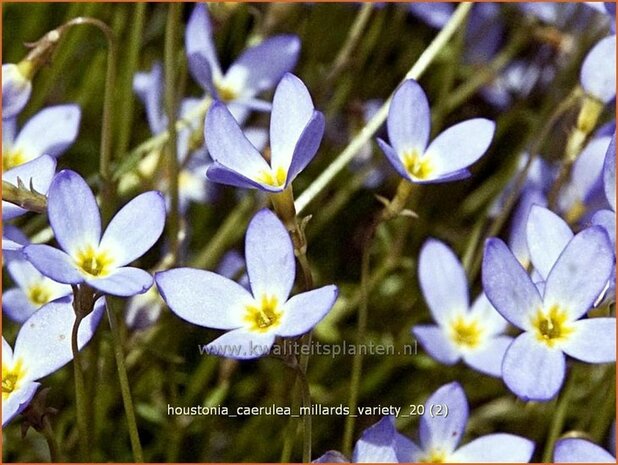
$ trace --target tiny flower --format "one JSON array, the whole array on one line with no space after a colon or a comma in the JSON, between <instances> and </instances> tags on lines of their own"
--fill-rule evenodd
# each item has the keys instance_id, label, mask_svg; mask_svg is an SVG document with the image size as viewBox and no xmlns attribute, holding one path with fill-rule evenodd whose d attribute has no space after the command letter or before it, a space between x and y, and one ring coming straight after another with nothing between
<instances>
[{"instance_id":1,"label":"tiny flower","mask_svg":"<svg viewBox=\"0 0 618 465\"><path fill-rule=\"evenodd\" d=\"M187 24L185 42L190 72L195 79L213 98L227 103L231 112L240 123L247 116L249 108L263 111L271 109L269 104L255 98L259 93L275 86L285 74L293 69L297 62L300 51L300 39L293 35L279 35L266 39L260 44L247 49L232 63L226 73L222 72L221 66L217 57L212 28L206 4L197 3Z\"/></svg>"},{"instance_id":2,"label":"tiny flower","mask_svg":"<svg viewBox=\"0 0 618 465\"><path fill-rule=\"evenodd\" d=\"M30 79L24 71L24 69L17 64L2 64L2 116L3 120L15 117L21 112L27 103L30 97L32 89L32 84Z\"/></svg>"},{"instance_id":3,"label":"tiny flower","mask_svg":"<svg viewBox=\"0 0 618 465\"><path fill-rule=\"evenodd\" d=\"M365 430L355 445L350 463L397 463L409 461L410 454L414 446L411 441L396 430L393 416L385 416L378 422ZM350 461L338 451L328 451L312 463L349 463Z\"/></svg>"},{"instance_id":4,"label":"tiny flower","mask_svg":"<svg viewBox=\"0 0 618 465\"><path fill-rule=\"evenodd\" d=\"M616 463L616 458L599 446L587 440L576 438L567 438L557 441L554 450L554 463Z\"/></svg>"},{"instance_id":5,"label":"tiny flower","mask_svg":"<svg viewBox=\"0 0 618 465\"><path fill-rule=\"evenodd\" d=\"M488 148L493 137L495 126L494 122L481 118L471 119L452 126L440 134L428 145L431 119L429 104L423 90L415 80L407 80L399 86L392 99L387 120L387 127L391 145L378 138L377 142L397 172L405 179L411 182L418 183L445 182L465 178L470 174L466 168L480 158Z\"/></svg>"},{"instance_id":6,"label":"tiny flower","mask_svg":"<svg viewBox=\"0 0 618 465\"><path fill-rule=\"evenodd\" d=\"M6 265L8 271L17 287L5 291L2 296L2 310L7 316L18 323L22 323L44 305L60 297L63 297L72 293L72 288L68 285L58 283L46 277L42 274L21 256L8 259Z\"/></svg>"},{"instance_id":7,"label":"tiny flower","mask_svg":"<svg viewBox=\"0 0 618 465\"><path fill-rule=\"evenodd\" d=\"M295 261L292 242L285 227L271 211L264 209L257 213L251 221L247 231L245 245L247 270L251 288L250 292L236 282L212 272L188 268L179 268L156 273L155 280L163 298L174 313L193 324L229 331L208 345L209 353L241 359L257 358L266 354L274 342L276 336L293 337L306 333L326 315L333 305L337 296L337 286L330 285L289 297L295 279Z\"/></svg>"},{"instance_id":8,"label":"tiny flower","mask_svg":"<svg viewBox=\"0 0 618 465\"><path fill-rule=\"evenodd\" d=\"M504 354L512 339L502 334L508 325L482 293L470 308L469 293L467 281L463 267L451 249L443 243L430 238L423 246L419 258L419 279L423 294L437 325L418 325L413 328L412 332L427 352L441 363L452 365L462 358L471 367L483 373L497 377L501 376L501 367Z\"/></svg>"},{"instance_id":9,"label":"tiny flower","mask_svg":"<svg viewBox=\"0 0 618 465\"><path fill-rule=\"evenodd\" d=\"M77 173L65 169L55 177L49 190L48 201L48 211L49 221L56 239L62 250L46 245L30 245L24 248L24 255L41 273L58 282L68 284L78 284L85 283L106 294L122 296L129 296L145 292L152 284L152 277L144 270L125 266L149 250L161 235L165 221L165 205L161 193L154 191L143 193L132 200L117 213L102 234L100 213L94 196L87 184Z\"/></svg>"},{"instance_id":10,"label":"tiny flower","mask_svg":"<svg viewBox=\"0 0 618 465\"><path fill-rule=\"evenodd\" d=\"M54 177L56 166L56 160L52 157L48 155L43 155L21 165L9 170L3 174L2 179L16 186L18 185L19 179L27 189L33 188L38 193L46 194ZM8 220L20 216L29 211L4 200L2 203L2 220Z\"/></svg>"},{"instance_id":11,"label":"tiny flower","mask_svg":"<svg viewBox=\"0 0 618 465\"><path fill-rule=\"evenodd\" d=\"M616 34L602 39L589 51L585 58L581 68L580 81L585 92L603 103L607 103L615 97L616 93Z\"/></svg>"},{"instance_id":12,"label":"tiny flower","mask_svg":"<svg viewBox=\"0 0 618 465\"><path fill-rule=\"evenodd\" d=\"M429 397L425 404L425 414L420 417L419 434L419 445L413 444L414 448L408 462L442 463L451 462L459 463L482 462L509 463L529 462L534 450L534 442L515 435L500 433L482 436L457 449L463 435L468 418L469 407L464 391L458 383L454 382L441 387ZM437 416L436 412L442 413Z\"/></svg>"},{"instance_id":13,"label":"tiny flower","mask_svg":"<svg viewBox=\"0 0 618 465\"><path fill-rule=\"evenodd\" d=\"M39 385L38 380L58 370L72 359L71 337L75 316L71 296L67 296L51 302L35 313L23 324L17 336L14 351L3 337L2 342L2 426L6 425L9 421L26 408L36 392ZM93 311L80 323L78 334L78 346L80 351L92 337L103 313L105 302L103 297L96 301Z\"/></svg>"},{"instance_id":14,"label":"tiny flower","mask_svg":"<svg viewBox=\"0 0 618 465\"><path fill-rule=\"evenodd\" d=\"M266 161L255 147L251 144L226 106L219 102L215 102L207 114L205 125L205 138L207 146L214 163L208 168L207 175L210 180L223 184L246 188L255 188L271 192L282 192L308 164L316 153L323 135L325 122L322 113L315 110L308 90L299 78L288 72L277 86L274 96L270 127L270 136L271 150L270 163Z\"/></svg>"},{"instance_id":15,"label":"tiny flower","mask_svg":"<svg viewBox=\"0 0 618 465\"><path fill-rule=\"evenodd\" d=\"M503 378L507 386L522 399L544 401L553 398L559 391L564 380L566 368L565 354L589 363L606 363L615 361L615 318L580 319L592 306L605 287L613 266L613 254L607 234L599 226L593 226L579 233L570 240L549 272L542 295L524 269L500 239L490 237L486 244L483 261L482 278L485 293L496 309L511 323L524 331L507 349L502 366Z\"/></svg>"},{"instance_id":16,"label":"tiny flower","mask_svg":"<svg viewBox=\"0 0 618 465\"><path fill-rule=\"evenodd\" d=\"M70 104L49 107L42 110L29 119L17 135L14 120L3 121L2 159L4 173L13 168L46 154L57 158L74 142L78 134L81 112L79 106Z\"/></svg>"}]
</instances>

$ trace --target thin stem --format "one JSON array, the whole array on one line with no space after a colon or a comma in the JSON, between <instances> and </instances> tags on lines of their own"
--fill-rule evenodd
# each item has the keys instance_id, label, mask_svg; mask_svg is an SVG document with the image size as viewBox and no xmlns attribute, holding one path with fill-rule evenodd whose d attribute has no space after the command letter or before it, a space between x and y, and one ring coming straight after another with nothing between
<instances>
[{"instance_id":1,"label":"thin stem","mask_svg":"<svg viewBox=\"0 0 618 465\"><path fill-rule=\"evenodd\" d=\"M296 211L300 214L305 210L309 203L331 183L335 177L373 136L386 120L392 95L382 106L356 137L352 140L333 162L314 181L296 200ZM419 58L406 75L404 79L417 79L421 76L457 30L470 10L472 3L463 1L457 8L445 26Z\"/></svg>"},{"instance_id":2,"label":"thin stem","mask_svg":"<svg viewBox=\"0 0 618 465\"><path fill-rule=\"evenodd\" d=\"M78 343L78 334L79 326L83 318L81 312L77 312L75 321L72 329L71 344L73 356L73 363L76 401L76 411L77 423L79 434L79 438L80 456L82 461L87 462L91 461L90 452L90 444L87 413L87 401L86 397L85 384ZM77 296L74 296L75 301L78 300Z\"/></svg>"},{"instance_id":3,"label":"thin stem","mask_svg":"<svg viewBox=\"0 0 618 465\"><path fill-rule=\"evenodd\" d=\"M328 87L328 83L332 82L349 64L352 54L363 34L365 28L371 16L373 5L371 2L365 2L361 7L348 34L347 39L333 63L331 70L325 79L325 87Z\"/></svg>"},{"instance_id":4,"label":"thin stem","mask_svg":"<svg viewBox=\"0 0 618 465\"><path fill-rule=\"evenodd\" d=\"M312 435L312 418L311 413L307 413L302 416L303 426L303 463L311 463ZM305 370L301 364L297 364L296 369L301 389L302 406L306 412L311 412L311 406L312 404L310 390Z\"/></svg>"},{"instance_id":5,"label":"thin stem","mask_svg":"<svg viewBox=\"0 0 618 465\"><path fill-rule=\"evenodd\" d=\"M49 419L48 416L43 416L43 428L41 432L44 436L47 442L49 449L51 462L59 462L61 459L58 444Z\"/></svg>"},{"instance_id":6,"label":"thin stem","mask_svg":"<svg viewBox=\"0 0 618 465\"><path fill-rule=\"evenodd\" d=\"M181 4L170 3L167 18L164 53L165 61L165 104L168 123L167 130L169 136L167 148L168 162L168 185L170 200L170 207L168 215L168 240L171 253L176 260L178 255L179 245L179 232L180 228L179 221L180 216L179 209L179 166L177 150L177 135L175 122L177 115L177 105L176 82L177 57L176 52L181 10Z\"/></svg>"},{"instance_id":7,"label":"thin stem","mask_svg":"<svg viewBox=\"0 0 618 465\"><path fill-rule=\"evenodd\" d=\"M575 384L575 369L573 369L570 375L568 382L563 390L550 425L543 455L542 462L547 463L552 463L552 456L555 444L562 431L564 424L567 412L571 400L570 398Z\"/></svg>"},{"instance_id":8,"label":"thin stem","mask_svg":"<svg viewBox=\"0 0 618 465\"><path fill-rule=\"evenodd\" d=\"M137 463L143 463L144 459L138 431L131 392L126 367L118 321L113 309L108 301L106 303L106 310L109 322L112 341L117 367L118 374L121 391L125 412L134 461Z\"/></svg>"}]
</instances>

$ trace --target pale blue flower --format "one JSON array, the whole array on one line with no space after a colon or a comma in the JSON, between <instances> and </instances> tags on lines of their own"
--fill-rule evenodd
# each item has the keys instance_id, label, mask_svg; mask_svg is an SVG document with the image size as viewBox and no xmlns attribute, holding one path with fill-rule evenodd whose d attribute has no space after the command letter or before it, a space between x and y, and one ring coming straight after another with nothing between
<instances>
[{"instance_id":1,"label":"pale blue flower","mask_svg":"<svg viewBox=\"0 0 618 465\"><path fill-rule=\"evenodd\" d=\"M554 463L616 463L616 458L599 446L587 440L576 438L567 438L557 441L554 450Z\"/></svg>"}]
</instances>

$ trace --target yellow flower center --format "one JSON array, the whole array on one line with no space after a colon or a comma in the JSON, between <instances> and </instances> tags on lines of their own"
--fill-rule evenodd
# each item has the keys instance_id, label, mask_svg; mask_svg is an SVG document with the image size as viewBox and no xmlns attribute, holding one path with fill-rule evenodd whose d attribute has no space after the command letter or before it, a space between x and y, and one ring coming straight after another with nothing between
<instances>
[{"instance_id":1,"label":"yellow flower center","mask_svg":"<svg viewBox=\"0 0 618 465\"><path fill-rule=\"evenodd\" d=\"M4 401L9 397L11 393L19 388L21 382L25 375L25 371L23 367L21 359L20 359L10 368L3 363L2 366L2 397Z\"/></svg>"},{"instance_id":2,"label":"yellow flower center","mask_svg":"<svg viewBox=\"0 0 618 465\"><path fill-rule=\"evenodd\" d=\"M103 277L109 274L110 270L110 266L113 262L113 259L104 251L99 251L90 246L78 252L76 259L77 266L85 273L91 276L98 277Z\"/></svg>"},{"instance_id":3,"label":"yellow flower center","mask_svg":"<svg viewBox=\"0 0 618 465\"><path fill-rule=\"evenodd\" d=\"M431 451L430 450L429 454L422 458L418 463L447 463L447 455L442 451L438 449L435 449Z\"/></svg>"},{"instance_id":4,"label":"yellow flower center","mask_svg":"<svg viewBox=\"0 0 618 465\"><path fill-rule=\"evenodd\" d=\"M461 315L455 318L451 323L450 327L451 335L451 340L458 346L469 348L474 348L478 346L481 340L482 333L482 329L476 320L467 320Z\"/></svg>"},{"instance_id":5,"label":"yellow flower center","mask_svg":"<svg viewBox=\"0 0 618 465\"><path fill-rule=\"evenodd\" d=\"M22 150L10 150L4 151L3 149L2 156L3 170L6 171L10 169L18 166L26 162L26 157Z\"/></svg>"},{"instance_id":6,"label":"yellow flower center","mask_svg":"<svg viewBox=\"0 0 618 465\"><path fill-rule=\"evenodd\" d=\"M566 340L575 329L567 323L567 313L555 304L547 313L540 309L531 321L536 333L538 340L544 343L549 347L553 347L555 343Z\"/></svg>"},{"instance_id":7,"label":"yellow flower center","mask_svg":"<svg viewBox=\"0 0 618 465\"><path fill-rule=\"evenodd\" d=\"M224 102L229 102L235 100L238 96L237 92L228 85L217 83L215 85L219 98Z\"/></svg>"},{"instance_id":8,"label":"yellow flower center","mask_svg":"<svg viewBox=\"0 0 618 465\"><path fill-rule=\"evenodd\" d=\"M259 182L275 187L283 187L286 181L287 175L286 171L280 166L275 172L265 170L260 173L257 179Z\"/></svg>"},{"instance_id":9,"label":"yellow flower center","mask_svg":"<svg viewBox=\"0 0 618 465\"><path fill-rule=\"evenodd\" d=\"M44 282L39 281L29 286L26 293L29 300L34 306L39 307L47 303L51 300L52 293L48 286L46 286Z\"/></svg>"},{"instance_id":10,"label":"yellow flower center","mask_svg":"<svg viewBox=\"0 0 618 465\"><path fill-rule=\"evenodd\" d=\"M413 177L417 179L423 180L428 178L433 170L430 160L422 157L417 150L412 150L414 151L404 153L403 158L403 164L409 174Z\"/></svg>"},{"instance_id":11,"label":"yellow flower center","mask_svg":"<svg viewBox=\"0 0 618 465\"><path fill-rule=\"evenodd\" d=\"M264 295L262 297L261 303L257 305L250 305L246 307L245 321L249 324L250 331L265 332L274 326L280 325L282 313L279 309L277 297Z\"/></svg>"}]
</instances>

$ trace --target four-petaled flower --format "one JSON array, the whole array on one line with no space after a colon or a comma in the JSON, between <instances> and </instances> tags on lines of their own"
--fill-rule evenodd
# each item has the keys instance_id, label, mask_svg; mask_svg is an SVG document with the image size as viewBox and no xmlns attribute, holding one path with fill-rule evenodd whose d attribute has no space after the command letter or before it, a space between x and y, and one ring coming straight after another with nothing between
<instances>
[{"instance_id":1,"label":"four-petaled flower","mask_svg":"<svg viewBox=\"0 0 618 465\"><path fill-rule=\"evenodd\" d=\"M101 219L95 197L83 178L73 171L65 170L56 175L49 190L48 201L48 214L51 227L62 250L46 245L29 245L23 249L24 255L41 273L60 283L73 284L85 283L106 294L122 296L129 296L145 292L153 284L152 276L144 270L125 266L141 256L153 246L162 233L165 221L165 206L162 194L156 191L146 192L133 199L114 216L103 234L101 234Z\"/></svg>"},{"instance_id":2,"label":"four-petaled flower","mask_svg":"<svg viewBox=\"0 0 618 465\"><path fill-rule=\"evenodd\" d=\"M502 241L491 237L486 243L483 261L482 278L485 293L496 309L511 323L524 331L507 349L502 367L504 381L509 388L522 399L544 401L553 398L561 388L565 374L565 353L580 360L591 363L605 363L615 361L615 318L596 318L580 319L592 306L605 287L613 266L613 255L609 238L602 228L595 225L579 233L571 239L549 271L541 294L527 273Z\"/></svg>"},{"instance_id":3,"label":"four-petaled flower","mask_svg":"<svg viewBox=\"0 0 618 465\"><path fill-rule=\"evenodd\" d=\"M433 393L425 403L425 414L420 417L419 434L419 445L412 443L413 449L407 462L436 463L458 462L462 463L477 462L513 463L530 461L534 448L534 442L518 436L503 433L491 434L480 437L457 449L457 446L461 440L468 420L469 407L464 391L458 383L454 382L443 386Z\"/></svg>"},{"instance_id":4,"label":"four-petaled flower","mask_svg":"<svg viewBox=\"0 0 618 465\"><path fill-rule=\"evenodd\" d=\"M377 142L397 172L406 180L417 183L445 182L464 178L471 175L466 168L480 158L487 150L492 140L496 123L483 118L470 119L450 127L440 134L428 145L430 132L431 116L428 100L421 86L415 80L406 80L395 92L390 105L387 121L387 126L390 145L378 138Z\"/></svg>"},{"instance_id":5,"label":"four-petaled flower","mask_svg":"<svg viewBox=\"0 0 618 465\"><path fill-rule=\"evenodd\" d=\"M414 335L429 354L439 361L449 365L456 363L461 358L471 367L490 376L501 377L501 366L505 351L512 341L511 337L502 334L507 327L507 323L489 302L484 294L480 295L470 308L468 285L463 267L451 249L441 242L431 238L424 245L419 256L419 279L423 294L437 325L416 325L412 330Z\"/></svg>"},{"instance_id":6,"label":"four-petaled flower","mask_svg":"<svg viewBox=\"0 0 618 465\"><path fill-rule=\"evenodd\" d=\"M257 213L251 221L246 234L245 249L247 270L251 289L251 293L236 282L212 272L189 268L179 268L156 273L155 280L162 296L172 311L182 318L196 325L229 331L208 345L207 353L241 359L255 358L265 355L273 344L276 336L285 337L295 337L307 332L321 320L333 306L338 292L336 286L330 285L296 295L288 299L295 279L295 260L292 242L285 227L271 211L264 209Z\"/></svg>"},{"instance_id":7,"label":"four-petaled flower","mask_svg":"<svg viewBox=\"0 0 618 465\"><path fill-rule=\"evenodd\" d=\"M225 74L223 74L214 43L211 23L206 4L197 3L187 24L185 42L190 71L196 81L216 99L225 102L238 122L243 122L251 109L266 111L270 110L270 104L255 98L259 93L275 86L286 72L291 71L296 64L300 51L300 39L294 35L279 35L266 39L261 43L246 50L233 62Z\"/></svg>"},{"instance_id":8,"label":"four-petaled flower","mask_svg":"<svg viewBox=\"0 0 618 465\"><path fill-rule=\"evenodd\" d=\"M270 163L266 161L255 147L251 144L226 106L219 102L215 102L207 114L205 125L205 139L210 154L214 161L207 171L208 178L215 182L245 188L255 188L271 192L282 192L308 164L316 153L323 135L325 122L322 113L315 110L308 90L299 78L289 73L282 78L275 91L270 126L270 140L271 148Z\"/></svg>"},{"instance_id":9,"label":"four-petaled flower","mask_svg":"<svg viewBox=\"0 0 618 465\"><path fill-rule=\"evenodd\" d=\"M3 426L28 406L39 385L36 381L56 371L72 359L71 337L75 314L72 303L72 296L66 296L49 303L31 316L22 326L17 336L14 351L3 336L2 343L2 421ZM105 308L105 298L100 298L95 303L93 311L80 322L78 334L78 346L80 350L86 345L93 335Z\"/></svg>"}]
</instances>

